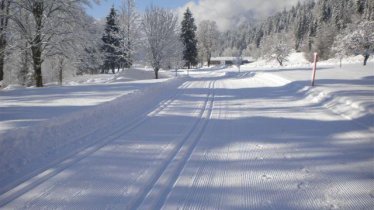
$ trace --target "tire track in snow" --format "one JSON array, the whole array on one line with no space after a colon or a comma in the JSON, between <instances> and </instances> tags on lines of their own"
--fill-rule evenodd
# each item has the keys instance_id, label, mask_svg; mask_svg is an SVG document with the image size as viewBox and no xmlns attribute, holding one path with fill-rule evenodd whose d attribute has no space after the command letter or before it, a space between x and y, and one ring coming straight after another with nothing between
<instances>
[{"instance_id":1,"label":"tire track in snow","mask_svg":"<svg viewBox=\"0 0 374 210\"><path fill-rule=\"evenodd\" d=\"M149 184L142 189L138 198L128 205L126 209L160 209L163 205L169 193L174 185L200 139L210 119L213 107L215 94L214 90L216 81L210 81L208 86L209 92L204 103L203 108L200 113L197 120L182 141L178 144L174 150L159 169Z\"/></svg>"},{"instance_id":2,"label":"tire track in snow","mask_svg":"<svg viewBox=\"0 0 374 210\"><path fill-rule=\"evenodd\" d=\"M151 117L156 115L165 109L181 95L186 91L184 90L191 85L191 82L184 82L175 93L170 95L167 99L151 108L151 112L145 112L142 116L127 124L125 124L117 129L106 134L104 140L100 138L96 141L81 150L76 151L53 162L45 168L40 169L36 172L32 172L32 176L23 179L18 185L0 195L0 207L2 207L34 188L68 168L78 162L102 148L119 137L138 127L145 122ZM42 194L35 199L31 200L26 203L26 208L31 207L30 205L36 201L40 197L48 196L54 189L58 182L56 184L45 189ZM95 131L83 137L84 138L93 135Z\"/></svg>"}]
</instances>

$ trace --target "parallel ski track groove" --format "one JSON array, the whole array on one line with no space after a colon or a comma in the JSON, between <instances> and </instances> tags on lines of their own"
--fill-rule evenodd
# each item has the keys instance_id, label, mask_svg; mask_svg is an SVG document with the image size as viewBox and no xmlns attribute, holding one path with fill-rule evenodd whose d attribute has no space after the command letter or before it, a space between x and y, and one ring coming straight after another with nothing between
<instances>
[{"instance_id":1,"label":"parallel ski track groove","mask_svg":"<svg viewBox=\"0 0 374 210\"><path fill-rule=\"evenodd\" d=\"M175 93L170 96L160 104L156 104L153 108L147 110L153 110L150 112L146 112L139 118L134 120L130 123L126 124L111 132L106 135L106 139L101 139L90 144L81 150L72 152L73 153L54 161L50 164L42 169L37 170L37 172L32 172L30 176L22 179L18 185L14 185L15 187L9 189L0 195L0 208L6 205L20 196L44 182L53 177L62 171L78 162L107 145L111 142L115 140L119 137L127 133L136 128L148 120L150 116L153 116L167 108L170 104L178 98L178 96L183 94L186 88L187 88L192 84L185 81L179 88L180 90L175 91ZM53 187L42 194L48 195L52 191ZM85 138L94 134L94 131L81 138Z\"/></svg>"},{"instance_id":2,"label":"parallel ski track groove","mask_svg":"<svg viewBox=\"0 0 374 210\"><path fill-rule=\"evenodd\" d=\"M140 191L140 195L132 202L125 209L160 209L163 205L171 189L174 185L187 162L200 139L211 116L214 100L215 95L214 92L214 86L216 81L210 81L208 86L210 91L207 96L204 102L203 108L200 112L198 118L184 138L176 147L171 153L162 166L159 168L149 184L144 186L146 187ZM166 186L162 187L161 192L156 198L148 198L148 197L159 181L163 176L165 172L168 168L172 168L171 171L172 171L170 175L166 174L168 182ZM196 137L191 139L191 137L196 130L198 130L198 133ZM151 208L147 207L140 207L143 205L151 205ZM186 149L184 148L185 146L187 151L184 155L182 149ZM205 113L208 113L206 119L203 117ZM173 165L176 161L176 166L171 166ZM199 126L202 122L204 124L199 127ZM178 157L178 155L182 155L182 157ZM177 157L180 159L178 163Z\"/></svg>"}]
</instances>

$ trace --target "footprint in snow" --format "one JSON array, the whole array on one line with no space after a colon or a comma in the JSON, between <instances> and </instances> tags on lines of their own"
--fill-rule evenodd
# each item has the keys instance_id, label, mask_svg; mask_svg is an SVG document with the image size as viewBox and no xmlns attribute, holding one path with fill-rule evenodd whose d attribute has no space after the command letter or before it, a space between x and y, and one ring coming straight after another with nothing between
<instances>
[{"instance_id":1,"label":"footprint in snow","mask_svg":"<svg viewBox=\"0 0 374 210\"><path fill-rule=\"evenodd\" d=\"M297 184L297 188L300 190L306 189L308 187L308 183L304 182L301 182Z\"/></svg>"},{"instance_id":2,"label":"footprint in snow","mask_svg":"<svg viewBox=\"0 0 374 210\"><path fill-rule=\"evenodd\" d=\"M268 180L272 179L272 177L268 175L265 174L260 177L264 180Z\"/></svg>"},{"instance_id":3,"label":"footprint in snow","mask_svg":"<svg viewBox=\"0 0 374 210\"><path fill-rule=\"evenodd\" d=\"M262 149L263 147L263 145L259 144L258 144L255 146L259 149Z\"/></svg>"},{"instance_id":4,"label":"footprint in snow","mask_svg":"<svg viewBox=\"0 0 374 210\"><path fill-rule=\"evenodd\" d=\"M306 173L310 173L310 170L307 168L303 167L301 170Z\"/></svg>"}]
</instances>

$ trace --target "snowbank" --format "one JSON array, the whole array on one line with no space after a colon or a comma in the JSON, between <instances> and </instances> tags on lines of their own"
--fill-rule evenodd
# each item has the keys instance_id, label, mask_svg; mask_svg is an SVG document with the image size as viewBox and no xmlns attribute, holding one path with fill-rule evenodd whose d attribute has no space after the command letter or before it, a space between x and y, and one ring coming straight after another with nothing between
<instances>
[{"instance_id":1,"label":"snowbank","mask_svg":"<svg viewBox=\"0 0 374 210\"><path fill-rule=\"evenodd\" d=\"M305 99L316 105L323 106L336 114L340 115L348 120L352 120L364 127L374 130L374 107L373 103L374 77L374 62L370 61L366 66L362 66L362 59L359 55L344 60L342 68L339 67L338 60L333 59L319 63L316 75L315 87L311 87L311 83L312 69L310 65L300 65L296 63L291 63L288 66L280 68L270 64L260 67L256 66L260 64L251 64L244 66L243 70L255 73L257 78L263 81L269 85L288 86L290 91L295 91L299 94L302 94ZM299 60L296 55L294 55L295 60Z\"/></svg>"},{"instance_id":2,"label":"snowbank","mask_svg":"<svg viewBox=\"0 0 374 210\"><path fill-rule=\"evenodd\" d=\"M305 66L310 66L310 62L305 59L303 53L300 53L294 52L289 55L288 60L283 63L283 68L292 67L298 66L296 67ZM274 59L273 60L269 60L262 58L259 59L255 61L255 62L243 65L244 68L280 68L280 66L278 62Z\"/></svg>"},{"instance_id":3,"label":"snowbank","mask_svg":"<svg viewBox=\"0 0 374 210\"><path fill-rule=\"evenodd\" d=\"M11 130L0 137L0 187L0 192L3 192L7 186L17 179L21 178L23 172L34 168L38 169L54 161L58 161L59 158L73 153L86 146L102 140L106 133L111 130L113 125L126 119L129 126L145 110L150 110L159 104L160 93L166 98L173 94L183 79L178 79L174 80L166 80L162 83L158 83L148 88L118 98L112 101L88 108L46 121L41 123L36 126L16 129Z\"/></svg>"},{"instance_id":4,"label":"snowbank","mask_svg":"<svg viewBox=\"0 0 374 210\"><path fill-rule=\"evenodd\" d=\"M117 74L111 81L112 82L119 82L128 81L143 80L153 79L155 78L155 74L153 70L151 69L127 69ZM168 78L170 77L166 72L161 70L160 72L159 70L159 78Z\"/></svg>"},{"instance_id":5,"label":"snowbank","mask_svg":"<svg viewBox=\"0 0 374 210\"><path fill-rule=\"evenodd\" d=\"M126 69L118 73L114 74L96 74L90 75L92 74L78 75L73 77L65 78L62 84L64 86L73 86L85 84L99 84L117 82L126 82L130 81L149 80L155 78L154 70L150 69L132 68L134 69ZM10 90L27 88L17 84L10 84L3 87L3 90ZM159 78L168 78L173 77L172 73L164 70L160 70L159 74ZM46 87L53 86L59 86L58 82L52 82L44 84ZM0 91L2 86L2 83L0 83Z\"/></svg>"}]
</instances>

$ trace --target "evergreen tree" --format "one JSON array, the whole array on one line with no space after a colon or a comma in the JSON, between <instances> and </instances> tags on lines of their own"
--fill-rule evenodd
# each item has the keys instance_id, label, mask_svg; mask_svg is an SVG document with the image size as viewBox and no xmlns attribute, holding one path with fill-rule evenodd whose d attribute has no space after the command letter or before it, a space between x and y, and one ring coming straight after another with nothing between
<instances>
[{"instance_id":1,"label":"evergreen tree","mask_svg":"<svg viewBox=\"0 0 374 210\"><path fill-rule=\"evenodd\" d=\"M106 19L107 19L106 25L104 33L102 40L104 44L102 47L102 50L104 54L104 72L102 73L108 73L109 70L112 70L113 74L115 73L115 69L119 67L120 66L120 62L123 62L123 53L121 49L120 51L120 47L121 41L119 31L119 27L117 23L117 15L115 10L114 7L112 7L109 14Z\"/></svg>"},{"instance_id":2,"label":"evergreen tree","mask_svg":"<svg viewBox=\"0 0 374 210\"><path fill-rule=\"evenodd\" d=\"M189 70L193 65L197 65L198 61L198 54L197 45L196 32L197 28L194 22L194 19L190 10L188 7L186 11L184 14L184 18L181 24L182 25L181 34L181 38L184 45L183 55L183 59L184 59Z\"/></svg>"}]
</instances>

